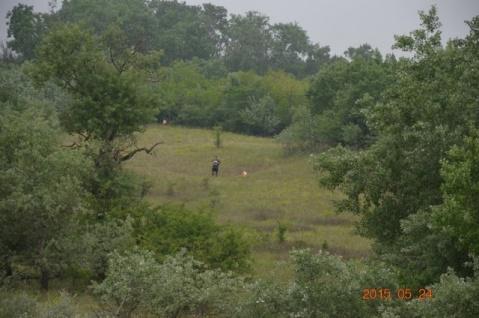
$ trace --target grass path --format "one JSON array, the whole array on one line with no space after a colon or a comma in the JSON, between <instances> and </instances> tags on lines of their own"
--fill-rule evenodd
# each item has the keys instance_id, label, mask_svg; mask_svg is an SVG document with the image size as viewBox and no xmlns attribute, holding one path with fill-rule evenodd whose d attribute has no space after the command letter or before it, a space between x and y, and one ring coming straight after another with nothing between
<instances>
[{"instance_id":1,"label":"grass path","mask_svg":"<svg viewBox=\"0 0 479 318\"><path fill-rule=\"evenodd\" d=\"M153 186L147 198L151 203L158 204L167 202L182 203L191 208L213 207L217 210L219 222L236 224L246 228L254 241L255 270L260 275L270 273L274 263L287 257L289 250L294 247L309 247L317 250L326 244L331 251L349 257L367 255L371 246L368 241L354 234L354 216L346 214L337 216L333 211L332 200L339 195L320 188L307 156L284 157L280 146L271 139L245 136L228 133L222 133L223 147L218 149L213 146L213 133L208 130L154 125L149 127L145 133L139 137L138 145L148 145L158 141L164 142L152 156L140 154L128 163L127 168L147 178ZM222 162L218 179L210 176L210 162L217 154ZM276 237L278 222L287 225L286 240L283 244L278 243ZM243 178L240 174L244 170L248 172L248 176Z\"/></svg>"}]
</instances>

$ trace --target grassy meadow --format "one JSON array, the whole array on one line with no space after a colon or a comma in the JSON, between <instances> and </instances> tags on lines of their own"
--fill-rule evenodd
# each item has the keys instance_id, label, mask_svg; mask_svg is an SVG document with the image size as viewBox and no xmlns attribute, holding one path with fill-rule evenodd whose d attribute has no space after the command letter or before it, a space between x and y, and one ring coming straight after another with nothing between
<instances>
[{"instance_id":1,"label":"grassy meadow","mask_svg":"<svg viewBox=\"0 0 479 318\"><path fill-rule=\"evenodd\" d=\"M138 139L138 145L146 146L158 141L163 142L152 155L142 154L138 155L126 165L128 169L144 177L152 184L147 198L152 204L171 203L185 204L188 208L215 208L219 222L243 226L250 235L254 249L254 272L260 276L277 273L271 269L287 258L289 250L294 247L308 247L314 250L326 247L333 253L349 257L359 257L369 254L370 243L354 233L355 216L347 214L337 215L333 209L333 201L339 194L320 188L316 177L312 170L308 156L285 156L280 145L270 138L260 138L227 133L222 133L222 147L218 149L214 144L214 135L211 130L152 125ZM219 177L211 177L210 163L217 155L222 162ZM278 243L278 223L287 227L284 243ZM279 267L280 273L285 276L288 270ZM246 177L241 176L242 171L249 173Z\"/></svg>"}]
</instances>

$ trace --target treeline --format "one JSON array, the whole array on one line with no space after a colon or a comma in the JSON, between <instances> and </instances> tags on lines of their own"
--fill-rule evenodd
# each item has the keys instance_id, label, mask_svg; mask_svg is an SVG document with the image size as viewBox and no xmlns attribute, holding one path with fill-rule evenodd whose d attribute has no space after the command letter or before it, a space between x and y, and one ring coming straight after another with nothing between
<instances>
[{"instance_id":1,"label":"treeline","mask_svg":"<svg viewBox=\"0 0 479 318\"><path fill-rule=\"evenodd\" d=\"M244 15L229 15L224 7L207 4L200 6L192 6L182 2L160 0L148 1L126 0L115 1L105 0L99 1L71 0L63 1L60 8L53 8L50 13L35 13L32 6L18 5L8 14L9 24L8 36L12 38L8 46L25 59L35 59L35 49L45 35L61 23L80 23L98 36L111 31L113 25L124 37L124 47L143 54L153 51L162 51L162 65L170 65L176 60L188 61L195 58L208 61L215 60L221 62L228 72L245 71L254 71L259 74L264 74L270 70L283 70L301 78L315 74L321 66L330 59L329 48L311 42L305 30L295 23L285 23L271 24L268 17L257 12L249 12Z\"/></svg>"},{"instance_id":2,"label":"treeline","mask_svg":"<svg viewBox=\"0 0 479 318\"><path fill-rule=\"evenodd\" d=\"M174 1L143 1L133 0L111 1L94 1L75 0L64 2L60 9L47 14L34 13L32 7L19 5L9 13L9 48L15 51L19 60L33 60L37 58L39 42L51 31L65 24L78 24L94 36L112 65L121 72L138 55L156 56L155 63L161 66L158 71L150 75L150 85L155 89L157 109L156 120L165 120L183 125L202 127L222 126L226 130L248 134L268 136L279 135L288 150L320 149L324 145L340 143L358 147L368 145L371 136L359 103L375 103L382 92L394 79L393 72L397 62L394 56L383 57L379 51L366 44L356 48L349 48L342 57L330 56L328 48L311 43L306 32L298 24L284 23L271 25L268 18L256 12L229 16L225 8L212 5L192 6Z\"/></svg>"},{"instance_id":3,"label":"treeline","mask_svg":"<svg viewBox=\"0 0 479 318\"><path fill-rule=\"evenodd\" d=\"M347 65L351 59L372 59L382 64L382 58L378 51L366 45L356 49L350 48L345 58L331 57L328 48L311 42L306 32L299 25L291 23L269 24L269 18L256 12L229 16L225 8L212 5L192 6L174 1L143 1L133 0L111 1L94 1L74 0L63 2L62 7L45 14L35 13L31 6L19 5L8 13L9 23L8 34L11 38L7 47L14 51L18 61L35 60L38 56L39 43L53 30L65 24L78 24L94 36L101 45L107 59L121 72L135 55L154 55L158 58L155 62L162 66L160 71L150 78L150 84L157 87L157 121L167 120L178 124L202 127L222 126L226 130L255 135L276 135L291 124L296 113L301 113L309 101L304 95L309 86L309 77L328 65L337 63ZM10 51L6 50L3 55L13 57Z\"/></svg>"}]
</instances>

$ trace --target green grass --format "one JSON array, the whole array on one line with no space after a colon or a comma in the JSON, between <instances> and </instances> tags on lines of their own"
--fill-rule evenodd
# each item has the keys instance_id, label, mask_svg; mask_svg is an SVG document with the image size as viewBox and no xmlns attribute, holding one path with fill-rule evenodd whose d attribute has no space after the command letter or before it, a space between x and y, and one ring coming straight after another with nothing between
<instances>
[{"instance_id":1,"label":"green grass","mask_svg":"<svg viewBox=\"0 0 479 318\"><path fill-rule=\"evenodd\" d=\"M357 257L367 255L370 250L370 242L354 234L354 223L357 219L352 215L345 214L337 215L333 212L333 200L340 195L319 187L317 175L313 172L308 156L284 156L280 145L270 138L260 138L227 133L222 133L223 147L218 150L214 145L214 132L209 130L154 125L149 127L144 134L138 137L138 145L146 146L158 141L163 142L152 155L140 154L126 164L127 169L145 177L151 182L152 188L147 198L152 204L173 203L181 203L191 208L214 207L220 222L240 225L247 229L253 239L255 271L258 275L269 275L278 261L286 260L289 250L295 247L307 247L318 250L326 241L330 251L348 257ZM210 177L210 163L216 155L221 159L220 177ZM287 225L286 240L283 244L277 242L277 232L278 221ZM248 176L243 178L240 174L244 170L248 172ZM283 267L283 275L288 275Z\"/></svg>"}]
</instances>

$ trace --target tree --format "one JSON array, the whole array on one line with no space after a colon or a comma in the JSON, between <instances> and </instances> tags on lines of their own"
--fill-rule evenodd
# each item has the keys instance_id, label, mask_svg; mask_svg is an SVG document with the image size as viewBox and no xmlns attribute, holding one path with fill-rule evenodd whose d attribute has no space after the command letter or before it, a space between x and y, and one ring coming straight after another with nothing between
<instances>
[{"instance_id":1,"label":"tree","mask_svg":"<svg viewBox=\"0 0 479 318\"><path fill-rule=\"evenodd\" d=\"M120 67L105 55L100 41L86 31L75 25L66 25L48 34L39 48L37 61L32 67L30 73L37 83L41 84L51 79L71 94L73 101L60 112L61 121L66 131L78 139L72 146L86 146L86 151L94 159L96 176L91 181L90 191L98 201L97 209L100 214L110 210L113 198L121 197L122 189L129 188L124 182L124 175L119 174L121 163L130 159L140 152L151 153L159 142L149 148L137 147L134 134L142 131L143 126L152 121L156 106L153 96L148 90L147 79L141 67L149 57L136 52L134 60L128 60L127 64Z\"/></svg>"},{"instance_id":2,"label":"tree","mask_svg":"<svg viewBox=\"0 0 479 318\"><path fill-rule=\"evenodd\" d=\"M165 50L164 63L168 65L177 60L190 60L196 57L202 59L207 59L219 57L224 47L224 34L227 24L227 12L225 8L209 4L203 4L203 6L192 6L176 1L170 1L159 0L151 2L150 6L154 11L154 17L157 24L156 30L157 34L154 47Z\"/></svg>"},{"instance_id":3,"label":"tree","mask_svg":"<svg viewBox=\"0 0 479 318\"><path fill-rule=\"evenodd\" d=\"M280 123L280 121L276 114L277 112L277 107L275 101L269 96L267 95L259 100L252 98L249 103L248 107L240 112L240 117L243 123L242 125L247 133L255 135L271 135L275 133Z\"/></svg>"},{"instance_id":4,"label":"tree","mask_svg":"<svg viewBox=\"0 0 479 318\"><path fill-rule=\"evenodd\" d=\"M216 114L216 121L220 124L227 130L239 132L245 131L243 125L244 124L240 116L240 112L248 107L251 99L259 99L266 95L266 91L262 83L262 78L253 72L239 72L229 74L224 90L224 95L221 106Z\"/></svg>"},{"instance_id":5,"label":"tree","mask_svg":"<svg viewBox=\"0 0 479 318\"><path fill-rule=\"evenodd\" d=\"M365 58L355 56L351 61L343 58L332 61L322 67L318 74L314 77L306 94L310 103L302 102L310 107L309 112L316 123L313 125L309 124L309 120L305 121L298 117L299 121L292 124L291 132L297 132L289 135L299 137L295 142L293 138L286 138L289 144L296 142L300 146L295 148L303 148L307 144L313 147L308 150L315 150L319 148L341 144L348 147L361 148L365 147L372 142L374 135L367 122L366 114L375 104L381 100L384 90L394 82L393 72L395 67L395 61L385 60L379 55L373 57ZM304 133L309 130L309 134L298 134L302 129L298 126L304 123L311 127L315 126L315 130L303 129ZM366 45L357 50L361 51L365 47L370 47ZM350 49L352 53L357 49ZM304 138L308 139L306 143Z\"/></svg>"},{"instance_id":6,"label":"tree","mask_svg":"<svg viewBox=\"0 0 479 318\"><path fill-rule=\"evenodd\" d=\"M280 120L280 124L277 130L281 130L291 124L295 109L303 105L308 105L308 100L306 96L309 86L309 81L305 80L299 80L292 75L287 73L284 71L271 71L264 76L262 81L268 95L273 99L277 106L277 109L275 114Z\"/></svg>"},{"instance_id":7,"label":"tree","mask_svg":"<svg viewBox=\"0 0 479 318\"><path fill-rule=\"evenodd\" d=\"M318 44L313 44L308 48L305 69L305 75L314 75L325 65L331 60L330 53L330 46L323 46L323 47Z\"/></svg>"},{"instance_id":8,"label":"tree","mask_svg":"<svg viewBox=\"0 0 479 318\"><path fill-rule=\"evenodd\" d=\"M348 197L339 204L340 210L354 211L362 216L360 229L363 234L374 239L378 250L393 263L404 269L407 276L416 278L415 283L424 285L438 279L438 275L449 265L460 273L471 274L465 267L475 235L466 224L463 230L468 232L469 244L463 244L465 237L444 236L440 226L436 227L428 221L436 214L435 210L449 198L453 198L445 208L462 196L461 192L466 186L454 181L458 174L467 179L475 172L465 169L473 156L473 147L467 145L468 138L477 128L477 88L466 83L477 81L477 69L470 66L478 64L477 55L477 33L471 28L471 33L465 40L450 42L444 49L440 43L439 21L434 7L427 13L421 12L422 28L413 32L408 36L397 37L397 46L414 52L413 58L399 60L397 80L387 91L383 101L370 108L367 115L368 126L375 131L376 139L368 149L356 152L340 148L336 148L321 156L318 162L318 169L326 173L322 179L323 184L333 188L340 188ZM454 145L463 151L454 150L459 159L466 162L451 162L452 166L443 163ZM422 256L428 242L435 245L436 252L424 254L431 256L429 260ZM440 264L439 269L424 273L424 267L429 263ZM465 205L451 212L467 215L470 206ZM441 237L440 244L433 237ZM412 241L425 243L411 245Z\"/></svg>"},{"instance_id":9,"label":"tree","mask_svg":"<svg viewBox=\"0 0 479 318\"><path fill-rule=\"evenodd\" d=\"M284 24L283 22L272 26L271 29L272 37L271 60L271 64L272 68L281 70L299 76L303 75L305 66L304 57L307 55L310 45L308 36L305 30L295 23Z\"/></svg>"},{"instance_id":10,"label":"tree","mask_svg":"<svg viewBox=\"0 0 479 318\"><path fill-rule=\"evenodd\" d=\"M74 231L75 221L85 208L85 192L82 185L90 166L89 162L79 154L62 148L58 138L60 134L53 124L40 112L29 109L21 113L10 111L1 114L0 121L0 247L2 257L1 261L7 270L7 273L12 271L13 262L32 266L40 272L40 284L43 289L48 289L49 278L57 272L61 271L67 260L64 251L66 238Z\"/></svg>"},{"instance_id":11,"label":"tree","mask_svg":"<svg viewBox=\"0 0 479 318\"><path fill-rule=\"evenodd\" d=\"M270 59L270 52L272 37L269 22L269 18L256 12L247 12L245 16L237 15L232 15L227 32L228 40L225 51L225 62L230 71L245 71L254 70L259 74L263 74L268 70Z\"/></svg>"},{"instance_id":12,"label":"tree","mask_svg":"<svg viewBox=\"0 0 479 318\"><path fill-rule=\"evenodd\" d=\"M347 51L344 52L344 54L348 59L353 60L362 59L367 60L371 59L379 61L382 61L382 56L378 49L374 49L368 44L363 44L357 48L349 47Z\"/></svg>"},{"instance_id":13,"label":"tree","mask_svg":"<svg viewBox=\"0 0 479 318\"><path fill-rule=\"evenodd\" d=\"M101 36L113 25L118 27L126 40L124 44L135 51L143 54L156 49L155 44L157 26L153 14L153 10L149 5L149 1L141 0L102 0L98 1L90 0L67 0L62 2L61 10L53 14L52 18L61 24L81 24L91 29L96 36Z\"/></svg>"},{"instance_id":14,"label":"tree","mask_svg":"<svg viewBox=\"0 0 479 318\"><path fill-rule=\"evenodd\" d=\"M220 107L223 95L223 80L209 79L204 76L201 70L201 65L196 61L191 62L175 62L169 67L162 69L161 83L158 88L161 101L160 113L158 117L174 121L180 124L203 127L211 127L215 124L214 120L216 111Z\"/></svg>"},{"instance_id":15,"label":"tree","mask_svg":"<svg viewBox=\"0 0 479 318\"><path fill-rule=\"evenodd\" d=\"M22 4L17 4L12 10L7 13L8 27L7 36L13 39L8 41L8 47L12 49L19 54L25 59L31 59L35 57L35 49L46 30L46 24L44 15L33 12L33 6L30 6Z\"/></svg>"}]
</instances>

